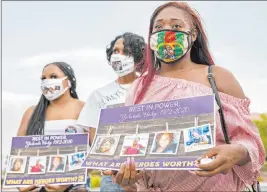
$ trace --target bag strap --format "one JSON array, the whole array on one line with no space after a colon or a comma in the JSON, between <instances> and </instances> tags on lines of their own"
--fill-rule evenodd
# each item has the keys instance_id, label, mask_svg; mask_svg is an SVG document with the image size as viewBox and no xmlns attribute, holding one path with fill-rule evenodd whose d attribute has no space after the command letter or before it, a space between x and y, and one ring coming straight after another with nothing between
<instances>
[{"instance_id":1,"label":"bag strap","mask_svg":"<svg viewBox=\"0 0 267 192\"><path fill-rule=\"evenodd\" d=\"M212 72L212 68L211 64L208 68L208 79L209 81L214 94L215 94L215 99L219 107L219 112L221 123L222 129L224 136L225 142L228 144L230 144L230 141L227 129L227 125L226 124L224 115L222 106L219 95L217 89L213 73Z\"/></svg>"},{"instance_id":2,"label":"bag strap","mask_svg":"<svg viewBox=\"0 0 267 192\"><path fill-rule=\"evenodd\" d=\"M217 89L213 73L212 72L212 65L208 66L208 79L209 81L214 94L215 94L215 99L219 107L219 112L221 123L222 128L224 136L225 142L228 144L230 144L230 141L227 129L227 125L226 124L224 115L222 106L219 95ZM256 190L254 185L251 186L253 192L260 192L260 184L258 180L256 184Z\"/></svg>"}]
</instances>

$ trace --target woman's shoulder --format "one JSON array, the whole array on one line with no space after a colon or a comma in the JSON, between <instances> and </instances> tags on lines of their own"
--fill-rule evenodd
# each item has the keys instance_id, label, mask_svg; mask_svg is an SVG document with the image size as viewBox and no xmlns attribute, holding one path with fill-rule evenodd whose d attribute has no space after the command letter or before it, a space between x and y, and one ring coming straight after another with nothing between
<instances>
[{"instance_id":1,"label":"woman's shoulder","mask_svg":"<svg viewBox=\"0 0 267 192\"><path fill-rule=\"evenodd\" d=\"M23 120L27 120L28 121L31 117L36 107L35 105L28 107L24 113L23 118Z\"/></svg>"},{"instance_id":2,"label":"woman's shoulder","mask_svg":"<svg viewBox=\"0 0 267 192\"><path fill-rule=\"evenodd\" d=\"M237 98L242 99L246 99L246 97L242 88L235 76L234 77L233 73L226 69L222 67L218 66L213 66L212 68L216 84L218 91Z\"/></svg>"},{"instance_id":3,"label":"woman's shoulder","mask_svg":"<svg viewBox=\"0 0 267 192\"><path fill-rule=\"evenodd\" d=\"M79 107L83 108L85 104L85 102L78 99L77 98L76 102Z\"/></svg>"}]
</instances>

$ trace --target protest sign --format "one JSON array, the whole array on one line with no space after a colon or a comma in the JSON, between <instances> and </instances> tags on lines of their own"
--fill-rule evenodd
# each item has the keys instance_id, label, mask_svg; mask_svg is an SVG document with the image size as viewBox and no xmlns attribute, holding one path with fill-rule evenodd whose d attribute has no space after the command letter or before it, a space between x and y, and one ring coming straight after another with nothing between
<instances>
[{"instance_id":1,"label":"protest sign","mask_svg":"<svg viewBox=\"0 0 267 192\"><path fill-rule=\"evenodd\" d=\"M11 150L4 182L4 187L8 188L19 187L24 187L35 184L41 186L48 184L66 185L67 184L84 184L86 181L86 169L82 168L81 166L88 152L88 134L68 134L66 135L41 135L29 136L13 137L12 139Z\"/></svg>"},{"instance_id":2,"label":"protest sign","mask_svg":"<svg viewBox=\"0 0 267 192\"><path fill-rule=\"evenodd\" d=\"M202 155L206 151L215 146L215 100L214 95L207 95L205 96L200 96L160 102L142 104L136 105L102 109L99 120L99 124L93 144L87 157L82 166L87 168L98 169L107 169L118 170L127 157L134 156L136 163L136 169L142 169L144 168L154 170L167 169L176 170L193 170L198 168L195 165L196 159Z\"/></svg>"}]
</instances>

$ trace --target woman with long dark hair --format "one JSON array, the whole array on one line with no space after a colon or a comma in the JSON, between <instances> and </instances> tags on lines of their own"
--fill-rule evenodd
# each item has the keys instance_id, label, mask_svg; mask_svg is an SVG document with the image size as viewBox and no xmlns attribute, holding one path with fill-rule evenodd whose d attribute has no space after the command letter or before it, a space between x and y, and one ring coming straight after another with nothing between
<instances>
[{"instance_id":1,"label":"woman with long dark hair","mask_svg":"<svg viewBox=\"0 0 267 192\"><path fill-rule=\"evenodd\" d=\"M78 96L76 92L76 78L73 70L71 66L64 62L56 62L46 65L43 69L41 79L41 85L42 95L37 106L29 107L23 116L20 127L18 131L18 136L33 135L41 135L64 134L68 133L69 127L75 127L71 132L75 131L75 133L83 133L86 131L84 129L76 125L76 121L84 105L84 103L78 99ZM67 185L46 185L45 188L40 189L43 191L45 190L54 191L64 191L70 189L71 186ZM35 185L25 188L20 188L19 191L28 191L33 190L37 191L41 190L36 186Z\"/></svg>"},{"instance_id":2,"label":"woman with long dark hair","mask_svg":"<svg viewBox=\"0 0 267 192\"><path fill-rule=\"evenodd\" d=\"M246 186L257 182L259 171L264 162L264 148L257 129L249 118L249 101L233 74L221 67L215 66L208 47L207 37L204 30L199 16L196 11L189 6L186 2L169 2L156 9L151 18L149 30L149 46L147 50L147 56L145 64L145 70L142 76L134 82L126 102L127 105L137 104L212 94L214 86L209 80L215 80L219 94L225 118L225 124L222 125L218 111L216 114L216 142L217 146L208 151L204 156L212 157L216 157L210 164L197 164L202 171L148 171L136 172L135 163L133 158L129 159L122 165L120 170L115 177L117 183L130 188L132 184L136 183L137 191L242 191ZM228 140L223 130L226 125L228 129ZM232 144L225 144L229 139Z\"/></svg>"}]
</instances>

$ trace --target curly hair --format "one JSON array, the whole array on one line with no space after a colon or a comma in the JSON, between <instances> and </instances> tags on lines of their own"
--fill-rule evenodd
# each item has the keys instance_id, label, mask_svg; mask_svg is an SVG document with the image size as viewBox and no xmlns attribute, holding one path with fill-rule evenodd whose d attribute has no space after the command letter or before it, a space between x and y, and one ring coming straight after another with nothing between
<instances>
[{"instance_id":1,"label":"curly hair","mask_svg":"<svg viewBox=\"0 0 267 192\"><path fill-rule=\"evenodd\" d=\"M157 141L159 141L163 135L167 135L169 137L170 141L171 144L174 140L174 134L172 133L160 133L156 135L158 136L156 137Z\"/></svg>"},{"instance_id":2,"label":"curly hair","mask_svg":"<svg viewBox=\"0 0 267 192\"><path fill-rule=\"evenodd\" d=\"M121 38L123 39L124 49L124 51L123 49L125 55L129 55L133 56L137 71L140 72L142 71L144 63L144 56L146 45L144 38L136 34L128 32L126 32L121 35L118 35L110 44L106 49L107 60L110 62L111 56L113 53L113 49L115 44L117 40Z\"/></svg>"}]
</instances>

